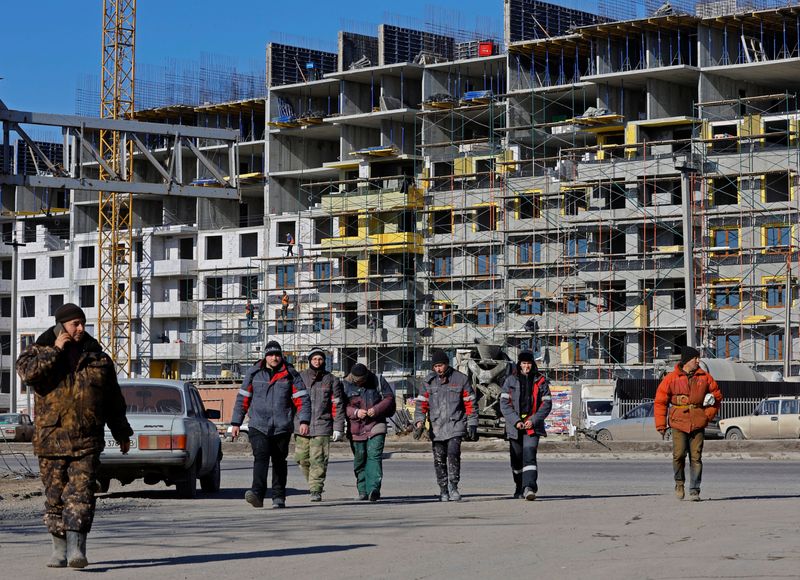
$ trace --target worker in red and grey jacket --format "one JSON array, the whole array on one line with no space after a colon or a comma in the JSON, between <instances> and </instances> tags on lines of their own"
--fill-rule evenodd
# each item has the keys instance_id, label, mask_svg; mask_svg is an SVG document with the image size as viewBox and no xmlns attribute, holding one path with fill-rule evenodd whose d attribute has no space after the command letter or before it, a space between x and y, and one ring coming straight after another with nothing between
<instances>
[{"instance_id":1,"label":"worker in red and grey jacket","mask_svg":"<svg viewBox=\"0 0 800 580\"><path fill-rule=\"evenodd\" d=\"M537 454L540 437L546 437L544 421L552 409L552 398L548 381L539 372L532 353L528 351L521 351L518 356L516 372L508 376L503 385L500 400L500 407L505 420L507 436L510 444L510 458L515 487L514 498L523 498L529 501L535 500L538 489L537 481L538 477Z\"/></svg>"},{"instance_id":2,"label":"worker in red and grey jacket","mask_svg":"<svg viewBox=\"0 0 800 580\"><path fill-rule=\"evenodd\" d=\"M249 439L253 450L254 462L252 487L245 493L245 500L254 507L262 507L266 489L266 481L270 460L273 466L272 483L272 508L285 508L286 486L288 472L287 461L290 438L294 430L293 421L295 414L299 417L299 435L308 435L311 416L310 399L301 377L293 367L284 361L280 344L275 341L268 341L264 351L265 357L247 371L237 397L231 421L233 438L238 437L240 427L247 413L249 417Z\"/></svg>"},{"instance_id":3,"label":"worker in red and grey jacket","mask_svg":"<svg viewBox=\"0 0 800 580\"><path fill-rule=\"evenodd\" d=\"M435 350L432 354L433 371L422 385L415 407L416 438L420 436L427 414L430 424L430 437L432 441L435 473L440 490L440 501L461 501L461 495L458 487L460 479L461 438L476 442L478 438L477 432L478 418L474 390L467 376L451 367L449 358L443 350Z\"/></svg>"}]
</instances>

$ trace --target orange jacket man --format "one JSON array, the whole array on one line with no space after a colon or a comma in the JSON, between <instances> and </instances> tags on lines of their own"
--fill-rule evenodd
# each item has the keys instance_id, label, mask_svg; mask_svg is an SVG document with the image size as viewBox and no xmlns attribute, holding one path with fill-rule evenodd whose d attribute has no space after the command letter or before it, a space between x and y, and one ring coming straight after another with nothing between
<instances>
[{"instance_id":1,"label":"orange jacket man","mask_svg":"<svg viewBox=\"0 0 800 580\"><path fill-rule=\"evenodd\" d=\"M657 389L654 405L655 427L663 436L667 429L667 414L669 410L669 423L673 444L673 464L675 484L675 495L680 500L684 499L685 459L688 451L690 458L690 500L700 501L700 489L702 474L702 454L705 427L718 413L722 399L722 394L717 384L711 375L700 367L700 352L689 346L683 348L680 361L672 372L664 378Z\"/></svg>"}]
</instances>

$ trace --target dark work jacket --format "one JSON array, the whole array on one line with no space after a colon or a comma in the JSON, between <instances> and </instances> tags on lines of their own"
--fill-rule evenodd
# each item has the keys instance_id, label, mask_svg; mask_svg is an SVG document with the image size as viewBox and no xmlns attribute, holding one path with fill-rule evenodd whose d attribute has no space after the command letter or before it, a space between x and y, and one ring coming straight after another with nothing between
<instances>
[{"instance_id":1,"label":"dark work jacket","mask_svg":"<svg viewBox=\"0 0 800 580\"><path fill-rule=\"evenodd\" d=\"M312 437L319 436L330 436L334 431L344 432L345 418L345 396L341 381L331 373L326 371L319 372L311 368L300 371L300 376L310 396L311 416L308 436ZM295 415L295 431L298 431L300 420L298 415Z\"/></svg>"},{"instance_id":2,"label":"dark work jacket","mask_svg":"<svg viewBox=\"0 0 800 580\"><path fill-rule=\"evenodd\" d=\"M86 333L80 343L69 342L63 351L55 347L56 335L51 327L19 355L16 365L17 371L24 382L33 387L35 408L33 445L35 454L41 456L64 456L79 457L92 453L101 453L105 444L104 429L107 424L115 441L122 442L134 434L126 418L126 405L119 386L113 361L102 350L98 342ZM78 353L73 352L77 365L73 370L70 355L71 349L79 349Z\"/></svg>"},{"instance_id":3,"label":"dark work jacket","mask_svg":"<svg viewBox=\"0 0 800 580\"><path fill-rule=\"evenodd\" d=\"M263 358L248 370L238 393L231 421L233 426L240 426L246 414L249 415L249 426L269 436L292 433L295 414L297 414L299 422L308 424L311 418L310 401L308 393L299 374L292 366L282 361L281 367L274 371L268 368Z\"/></svg>"},{"instance_id":4,"label":"dark work jacket","mask_svg":"<svg viewBox=\"0 0 800 580\"><path fill-rule=\"evenodd\" d=\"M345 394L347 399L346 412L349 427L348 436L354 441L364 441L376 435L387 433L387 418L392 417L396 410L394 395L388 383L384 379L370 372L364 385L359 386L352 382L352 378L349 374L343 381ZM356 412L360 409L368 410L373 407L377 413L372 417L356 418Z\"/></svg>"},{"instance_id":5,"label":"dark work jacket","mask_svg":"<svg viewBox=\"0 0 800 580\"><path fill-rule=\"evenodd\" d=\"M433 441L442 441L466 435L467 426L478 426L478 417L474 391L467 376L449 366L443 381L434 371L429 375L423 384L416 401L414 418L415 422L423 422L428 414L431 426L430 434Z\"/></svg>"},{"instance_id":6,"label":"dark work jacket","mask_svg":"<svg viewBox=\"0 0 800 580\"><path fill-rule=\"evenodd\" d=\"M503 384L500 399L500 408L506 422L506 432L508 439L517 439L519 434L516 425L522 418L519 412L520 406L520 395L521 383L516 373L508 376ZM527 431L529 435L547 436L544 421L552 409L552 398L548 382L543 375L537 374L534 378L532 390L533 410L533 429Z\"/></svg>"}]
</instances>

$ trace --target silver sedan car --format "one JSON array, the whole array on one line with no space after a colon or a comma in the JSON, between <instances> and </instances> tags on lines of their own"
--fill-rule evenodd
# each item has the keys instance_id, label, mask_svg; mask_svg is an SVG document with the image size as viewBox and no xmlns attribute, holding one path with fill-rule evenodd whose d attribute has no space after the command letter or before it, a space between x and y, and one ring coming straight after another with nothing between
<instances>
[{"instance_id":1,"label":"silver sedan car","mask_svg":"<svg viewBox=\"0 0 800 580\"><path fill-rule=\"evenodd\" d=\"M100 457L98 480L101 489L106 492L111 479L117 479L124 485L141 478L147 484L155 484L163 481L168 485L175 485L178 496L182 498L194 498L197 493L197 480L204 492L217 492L220 487L221 442L215 425L208 419L219 419L219 411L205 409L197 389L190 382L156 379L127 379L119 382L127 407L127 418L134 432L129 453L123 456L108 429L106 429L106 447Z\"/></svg>"}]
</instances>

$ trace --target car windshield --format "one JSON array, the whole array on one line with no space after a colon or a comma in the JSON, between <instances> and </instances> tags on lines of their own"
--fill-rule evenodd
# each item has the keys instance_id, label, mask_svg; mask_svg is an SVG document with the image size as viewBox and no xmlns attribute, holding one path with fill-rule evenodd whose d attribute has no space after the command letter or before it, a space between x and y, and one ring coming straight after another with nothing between
<instances>
[{"instance_id":1,"label":"car windshield","mask_svg":"<svg viewBox=\"0 0 800 580\"><path fill-rule=\"evenodd\" d=\"M20 415L16 414L4 414L0 416L0 424L20 424Z\"/></svg>"},{"instance_id":2,"label":"car windshield","mask_svg":"<svg viewBox=\"0 0 800 580\"><path fill-rule=\"evenodd\" d=\"M613 405L611 401L587 401L587 413L590 415L604 415L610 416L612 413L612 409Z\"/></svg>"},{"instance_id":3,"label":"car windshield","mask_svg":"<svg viewBox=\"0 0 800 580\"><path fill-rule=\"evenodd\" d=\"M149 414L161 414L182 415L184 410L182 393L180 389L173 387L161 385L143 385L129 384L121 386L123 396L126 402L128 413Z\"/></svg>"}]
</instances>

